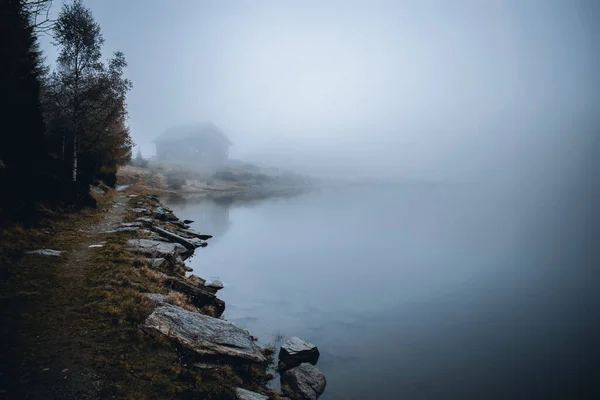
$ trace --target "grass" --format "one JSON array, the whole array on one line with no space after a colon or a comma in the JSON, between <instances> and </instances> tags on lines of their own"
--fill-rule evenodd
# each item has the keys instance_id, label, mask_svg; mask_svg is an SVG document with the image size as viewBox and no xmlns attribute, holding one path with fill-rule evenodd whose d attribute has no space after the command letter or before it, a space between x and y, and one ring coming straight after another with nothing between
<instances>
[{"instance_id":1,"label":"grass","mask_svg":"<svg viewBox=\"0 0 600 400\"><path fill-rule=\"evenodd\" d=\"M116 193L111 191L97 198L98 208L70 214L60 212L48 213L49 217L32 229L17 225L0 232L0 276L3 325L4 351L10 361L2 365L8 370L2 376L8 380L5 386L15 399L31 393L32 387L52 385L63 376L45 377L42 372L49 366L53 372L56 365L86 366L98 376L101 398L136 399L174 398L195 399L233 399L235 387L240 386L264 393L270 393L264 387L270 377L266 372L272 362L273 349L263 350L269 361L262 364L222 364L213 369L198 369L191 367L189 354L161 335L145 332L139 327L156 306L144 293L161 293L166 295L169 302L194 311L185 295L167 290L163 285L165 273L178 274L182 271L156 271L147 267L145 259L127 250L127 240L132 235L125 233L100 234L92 242L105 241L104 247L88 250L84 230L104 217ZM38 248L52 248L65 251L60 257L26 255L24 251ZM143 200L139 197L130 199L132 204ZM140 215L125 215L129 220ZM199 310L208 314L211 310Z\"/></svg>"}]
</instances>

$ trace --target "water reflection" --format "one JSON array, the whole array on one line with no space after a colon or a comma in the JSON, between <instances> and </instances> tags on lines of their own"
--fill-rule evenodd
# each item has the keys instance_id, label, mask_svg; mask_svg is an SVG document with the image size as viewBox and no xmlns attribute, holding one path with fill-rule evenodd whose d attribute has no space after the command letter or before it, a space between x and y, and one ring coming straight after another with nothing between
<instances>
[{"instance_id":1,"label":"water reflection","mask_svg":"<svg viewBox=\"0 0 600 400\"><path fill-rule=\"evenodd\" d=\"M196 230L213 236L210 242L212 244L219 241L229 229L231 225L230 212L231 203L224 201L215 201L206 199L200 200L189 201L179 198L165 199L165 203L170 206L176 208L178 217L183 220L188 219L195 221L191 226Z\"/></svg>"}]
</instances>

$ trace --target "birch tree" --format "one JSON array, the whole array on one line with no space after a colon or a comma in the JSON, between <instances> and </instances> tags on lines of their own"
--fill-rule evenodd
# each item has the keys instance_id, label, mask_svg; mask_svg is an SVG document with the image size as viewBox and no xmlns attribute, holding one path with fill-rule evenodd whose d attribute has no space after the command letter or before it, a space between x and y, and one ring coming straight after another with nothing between
<instances>
[{"instance_id":1,"label":"birch tree","mask_svg":"<svg viewBox=\"0 0 600 400\"><path fill-rule=\"evenodd\" d=\"M90 9L84 6L81 0L75 0L72 4L63 4L53 30L55 43L60 49L59 56L57 60L57 69L52 79L56 81L59 90L57 94L58 106L62 109L62 113L68 123L69 138L71 142L72 156L72 180L77 182L78 172L79 140L82 134L83 122L90 104L90 96L96 88L96 83L103 72L104 65L101 61L101 48L104 41L99 25L94 19Z\"/></svg>"}]
</instances>

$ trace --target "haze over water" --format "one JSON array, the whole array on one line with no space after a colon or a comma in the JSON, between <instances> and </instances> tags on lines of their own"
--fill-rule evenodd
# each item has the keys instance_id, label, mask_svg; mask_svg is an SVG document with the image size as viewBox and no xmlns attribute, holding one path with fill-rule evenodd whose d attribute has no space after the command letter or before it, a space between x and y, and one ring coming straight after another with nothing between
<instances>
[{"instance_id":1,"label":"haze over water","mask_svg":"<svg viewBox=\"0 0 600 400\"><path fill-rule=\"evenodd\" d=\"M599 308L597 300L598 228L592 209L598 204L587 186L571 183L559 188L519 192L498 191L494 184L424 184L328 188L291 199L272 199L249 205L219 206L204 203L175 206L177 215L195 220L195 229L216 233L209 246L191 259L191 266L198 275L221 279L225 285L219 296L228 303L224 317L250 330L263 343L271 342L280 334L287 338L297 335L316 344L322 353L318 365L329 381L323 399L479 399L591 398L598 385Z\"/></svg>"}]
</instances>

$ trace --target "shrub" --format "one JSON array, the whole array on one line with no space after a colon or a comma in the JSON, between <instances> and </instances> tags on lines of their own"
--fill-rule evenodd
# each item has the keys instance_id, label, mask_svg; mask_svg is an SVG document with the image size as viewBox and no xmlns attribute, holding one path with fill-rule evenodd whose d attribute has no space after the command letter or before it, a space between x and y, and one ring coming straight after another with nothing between
<instances>
[{"instance_id":1,"label":"shrub","mask_svg":"<svg viewBox=\"0 0 600 400\"><path fill-rule=\"evenodd\" d=\"M186 184L186 180L184 175L180 172L170 171L172 172L167 173L166 176L166 181L168 186L172 189L177 190L179 189Z\"/></svg>"}]
</instances>

